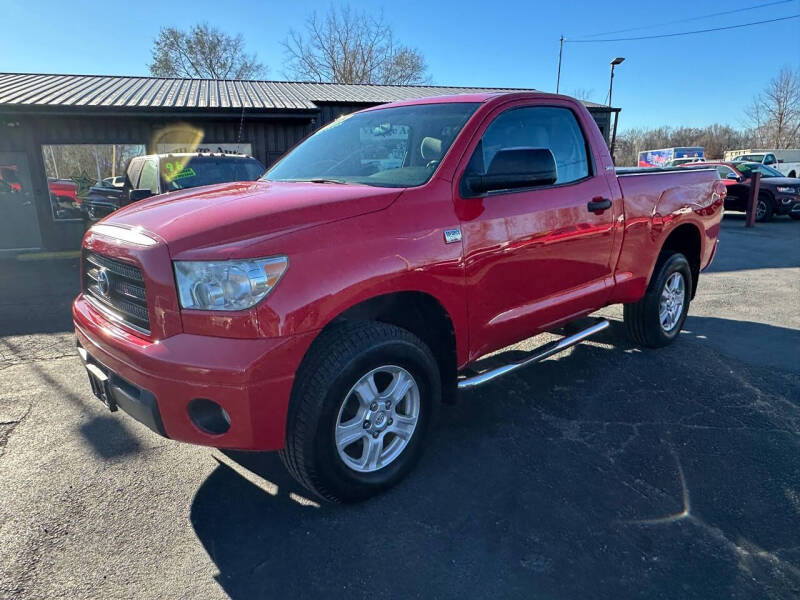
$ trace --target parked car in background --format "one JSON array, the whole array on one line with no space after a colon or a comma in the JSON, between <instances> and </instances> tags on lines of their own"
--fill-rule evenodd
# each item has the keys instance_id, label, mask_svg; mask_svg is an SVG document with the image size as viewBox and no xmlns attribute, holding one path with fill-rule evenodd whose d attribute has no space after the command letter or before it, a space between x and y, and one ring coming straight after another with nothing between
<instances>
[{"instance_id":1,"label":"parked car in background","mask_svg":"<svg viewBox=\"0 0 800 600\"><path fill-rule=\"evenodd\" d=\"M100 219L130 203L155 195L208 185L239 181L252 181L257 179L265 172L265 167L256 159L250 156L218 153L181 153L179 154L158 154L135 157L130 161L121 186L117 177L114 181L103 180L100 184L91 187L88 194L83 198L82 206L87 217L92 220Z\"/></svg>"},{"instance_id":2,"label":"parked car in background","mask_svg":"<svg viewBox=\"0 0 800 600\"><path fill-rule=\"evenodd\" d=\"M658 167L677 166L676 160L683 159L697 159L704 158L704 151L703 147L675 147L663 149L641 151L638 155L638 167Z\"/></svg>"},{"instance_id":3,"label":"parked car in background","mask_svg":"<svg viewBox=\"0 0 800 600\"><path fill-rule=\"evenodd\" d=\"M104 178L102 181L102 185L107 186L105 187L121 188L124 186L125 180L125 175L115 176Z\"/></svg>"},{"instance_id":4,"label":"parked car in background","mask_svg":"<svg viewBox=\"0 0 800 600\"><path fill-rule=\"evenodd\" d=\"M48 177L48 188L50 196L51 209L55 218L60 219L82 219L81 202L81 198L77 195L78 185L70 179Z\"/></svg>"},{"instance_id":5,"label":"parked car in background","mask_svg":"<svg viewBox=\"0 0 800 600\"><path fill-rule=\"evenodd\" d=\"M724 152L725 161L738 162L756 162L773 168L781 173L782 175L794 178L800 176L800 149L778 149L774 150L751 150L745 151L737 150Z\"/></svg>"},{"instance_id":6,"label":"parked car in background","mask_svg":"<svg viewBox=\"0 0 800 600\"><path fill-rule=\"evenodd\" d=\"M0 165L0 181L2 181L4 185L4 189L6 188L13 192L17 192L20 191L22 186L17 173L17 167L14 165Z\"/></svg>"},{"instance_id":7,"label":"parked car in background","mask_svg":"<svg viewBox=\"0 0 800 600\"><path fill-rule=\"evenodd\" d=\"M779 171L759 163L710 161L700 165L683 165L688 168L715 168L726 186L728 192L725 202L725 210L746 211L752 180L752 175L757 171L761 173L756 210L756 221L767 222L775 215L788 215L794 220L800 219L800 179L784 177Z\"/></svg>"},{"instance_id":8,"label":"parked car in background","mask_svg":"<svg viewBox=\"0 0 800 600\"><path fill-rule=\"evenodd\" d=\"M48 178L48 187L51 194L57 198L59 202L74 205L78 203L77 191L78 187L76 183L70 179L58 178Z\"/></svg>"},{"instance_id":9,"label":"parked car in background","mask_svg":"<svg viewBox=\"0 0 800 600\"><path fill-rule=\"evenodd\" d=\"M657 348L677 340L703 269L710 265L717 248L725 187L713 170L615 171L606 143L589 111L575 98L539 93L476 93L401 102L348 115L317 131L276 164L259 182L217 185L149 199L124 208L89 229L83 241L82 290L73 304L74 327L93 391L112 410L119 407L160 434L176 440L240 450L279 450L289 472L315 494L333 501L356 501L393 486L412 469L432 433L439 402L573 346L609 326L607 319L580 320L605 305L623 303L625 325L634 343ZM497 356L489 367L479 359L511 344L570 323L567 335L523 355ZM178 185L202 172L180 176L162 164L160 171Z\"/></svg>"}]
</instances>

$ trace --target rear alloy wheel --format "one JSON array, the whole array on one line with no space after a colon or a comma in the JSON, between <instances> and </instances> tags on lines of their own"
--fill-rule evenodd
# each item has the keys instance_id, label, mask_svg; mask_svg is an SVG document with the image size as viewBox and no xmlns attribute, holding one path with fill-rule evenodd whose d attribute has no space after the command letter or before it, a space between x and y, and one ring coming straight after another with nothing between
<instances>
[{"instance_id":1,"label":"rear alloy wheel","mask_svg":"<svg viewBox=\"0 0 800 600\"><path fill-rule=\"evenodd\" d=\"M672 342L678 335L686 318L691 297L692 279L690 266L684 254L664 252L659 258L644 297L636 303L623 305L624 321L628 335L637 344L652 348L664 346Z\"/></svg>"},{"instance_id":2,"label":"rear alloy wheel","mask_svg":"<svg viewBox=\"0 0 800 600\"><path fill-rule=\"evenodd\" d=\"M686 287L683 275L680 271L676 271L669 276L664 286L661 296L659 306L659 320L663 331L669 333L676 327L683 312L686 295Z\"/></svg>"}]
</instances>

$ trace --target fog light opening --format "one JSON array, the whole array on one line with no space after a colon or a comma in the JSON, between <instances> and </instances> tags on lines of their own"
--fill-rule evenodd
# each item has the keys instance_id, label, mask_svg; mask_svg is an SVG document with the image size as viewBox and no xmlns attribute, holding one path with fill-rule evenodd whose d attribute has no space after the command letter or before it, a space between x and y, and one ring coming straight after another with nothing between
<instances>
[{"instance_id":1,"label":"fog light opening","mask_svg":"<svg viewBox=\"0 0 800 600\"><path fill-rule=\"evenodd\" d=\"M188 404L187 411L192 421L198 428L207 433L217 435L225 433L229 430L231 421L229 414L217 403L211 400L202 398L196 398Z\"/></svg>"}]
</instances>

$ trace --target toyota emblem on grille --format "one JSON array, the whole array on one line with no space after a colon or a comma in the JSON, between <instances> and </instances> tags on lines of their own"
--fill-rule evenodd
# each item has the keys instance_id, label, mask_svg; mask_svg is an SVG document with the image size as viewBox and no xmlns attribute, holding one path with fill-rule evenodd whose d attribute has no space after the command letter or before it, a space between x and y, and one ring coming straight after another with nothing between
<instances>
[{"instance_id":1,"label":"toyota emblem on grille","mask_svg":"<svg viewBox=\"0 0 800 600\"><path fill-rule=\"evenodd\" d=\"M111 283L108 274L107 269L103 268L100 268L97 274L97 284L99 292L105 297L109 298L111 289Z\"/></svg>"}]
</instances>

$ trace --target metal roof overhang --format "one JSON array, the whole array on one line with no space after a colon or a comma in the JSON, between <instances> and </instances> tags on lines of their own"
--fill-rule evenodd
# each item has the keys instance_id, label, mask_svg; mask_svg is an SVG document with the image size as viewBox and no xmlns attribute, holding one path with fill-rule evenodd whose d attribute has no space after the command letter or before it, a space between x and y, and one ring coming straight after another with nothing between
<instances>
[{"instance_id":1,"label":"metal roof overhang","mask_svg":"<svg viewBox=\"0 0 800 600\"><path fill-rule=\"evenodd\" d=\"M200 119L241 119L243 114L246 119L308 119L318 117L320 108L285 109L245 108L207 108L153 107L129 108L114 106L83 106L3 104L0 107L0 114L54 116L124 117L131 118L162 118L166 117Z\"/></svg>"}]
</instances>

